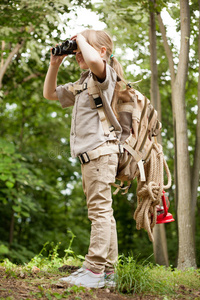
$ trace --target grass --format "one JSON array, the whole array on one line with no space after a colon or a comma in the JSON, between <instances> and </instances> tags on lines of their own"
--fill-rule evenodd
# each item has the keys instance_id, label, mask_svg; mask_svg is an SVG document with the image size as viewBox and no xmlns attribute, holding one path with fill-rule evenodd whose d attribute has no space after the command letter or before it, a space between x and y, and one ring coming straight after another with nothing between
<instances>
[{"instance_id":1,"label":"grass","mask_svg":"<svg viewBox=\"0 0 200 300\"><path fill-rule=\"evenodd\" d=\"M157 296L158 295L164 296L166 295L171 296L176 295L179 291L180 287L184 287L184 290L189 290L193 289L199 292L200 288L200 270L190 269L183 271L176 269L168 268L164 266L155 265L148 263L144 263L138 262L132 256L126 257L122 255L119 259L118 263L116 267L117 271L117 288L119 292L131 294L148 294Z\"/></svg>"},{"instance_id":2,"label":"grass","mask_svg":"<svg viewBox=\"0 0 200 300\"><path fill-rule=\"evenodd\" d=\"M200 287L200 270L188 269L184 271L151 264L147 262L140 262L132 256L125 257L124 255L121 255L116 266L116 280L117 284L116 288L117 292L131 295L135 294L140 295L161 296L161 299L167 300L170 299L177 299L183 295L190 294L192 290L197 297L189 298L187 299L200 299L200 293L198 294ZM12 278L21 279L28 284L38 288L30 291L29 295L35 297L35 299L60 299L69 298L73 293L74 299L83 299L79 296L89 292L82 287L68 287L64 291L58 288L58 279L64 274L57 269L64 265L82 266L83 256L76 256L71 248L71 244L65 252L65 256L61 258L59 257L58 252L59 245L54 246L47 257L43 255L43 253L47 244L45 244L41 252L37 255L27 264L18 266L6 259L0 264L1 269L4 275L3 279ZM1 279L1 291L4 291L3 281ZM7 298L0 298L0 299L16 299L9 295ZM87 299L90 299L90 293ZM179 298L183 300L188 298ZM34 270L36 267L36 273Z\"/></svg>"}]
</instances>

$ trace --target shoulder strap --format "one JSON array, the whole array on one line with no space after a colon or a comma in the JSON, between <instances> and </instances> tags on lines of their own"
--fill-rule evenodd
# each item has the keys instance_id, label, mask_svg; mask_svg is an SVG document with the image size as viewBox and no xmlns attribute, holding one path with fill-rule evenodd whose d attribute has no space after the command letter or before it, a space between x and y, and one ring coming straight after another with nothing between
<instances>
[{"instance_id":1,"label":"shoulder strap","mask_svg":"<svg viewBox=\"0 0 200 300\"><path fill-rule=\"evenodd\" d=\"M103 106L102 96L99 88L92 77L90 77L87 84L88 93L92 98L93 99L98 112L99 116L104 132L105 135L107 136L112 135L113 137L117 137L116 136L114 129L106 115L106 113Z\"/></svg>"},{"instance_id":2,"label":"shoulder strap","mask_svg":"<svg viewBox=\"0 0 200 300\"><path fill-rule=\"evenodd\" d=\"M93 100L94 104L94 107L97 108L98 113L104 132L105 135L107 136L112 135L110 136L116 137L116 135L114 129L106 115L106 114L103 107L102 96L100 90L92 77L90 77L87 83L79 84L74 84L73 86L69 86L69 90L75 95L79 93L84 90L88 89L89 96L91 96Z\"/></svg>"},{"instance_id":3,"label":"shoulder strap","mask_svg":"<svg viewBox=\"0 0 200 300\"><path fill-rule=\"evenodd\" d=\"M82 91L87 89L87 83L82 83L84 84L74 84L73 86L71 85L67 88L75 95L81 92L82 92Z\"/></svg>"}]
</instances>

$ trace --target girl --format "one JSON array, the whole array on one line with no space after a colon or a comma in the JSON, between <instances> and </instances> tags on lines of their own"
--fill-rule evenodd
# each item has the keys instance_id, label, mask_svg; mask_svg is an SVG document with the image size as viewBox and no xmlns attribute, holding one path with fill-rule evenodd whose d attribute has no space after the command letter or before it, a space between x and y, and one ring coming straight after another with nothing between
<instances>
[{"instance_id":1,"label":"girl","mask_svg":"<svg viewBox=\"0 0 200 300\"><path fill-rule=\"evenodd\" d=\"M62 86L57 86L56 80L59 67L65 55L63 56L53 56L51 53L50 65L45 80L43 93L45 98L51 100L59 100L63 108L70 106L74 106L73 111L70 137L71 157L79 157L81 164L83 187L87 200L88 216L91 221L91 227L90 246L83 265L79 270L70 276L61 279L71 284L97 288L103 287L106 283L106 278L112 278L114 271L114 266L118 257L118 251L116 227L116 223L113 214L112 204L111 185L115 180L118 162L118 142L121 135L121 127L117 119L116 107L117 101L117 94L120 89L120 85L119 78L123 78L123 74L121 65L113 55L113 44L109 35L105 32L88 29L70 38L76 41L78 47L76 51L76 60L82 70L87 70L81 76L78 82L74 83L69 83ZM101 99L106 117L103 112L99 113L99 108L95 105L94 100L89 91L89 81L91 77L93 79L101 94ZM105 132L103 123L105 122L104 117L110 122L112 130Z\"/></svg>"}]
</instances>

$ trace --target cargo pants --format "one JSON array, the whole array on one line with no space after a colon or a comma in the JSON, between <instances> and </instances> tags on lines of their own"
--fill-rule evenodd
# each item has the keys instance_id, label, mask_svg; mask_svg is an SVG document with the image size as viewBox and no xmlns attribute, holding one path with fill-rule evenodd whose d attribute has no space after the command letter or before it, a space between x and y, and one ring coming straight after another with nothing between
<instances>
[{"instance_id":1,"label":"cargo pants","mask_svg":"<svg viewBox=\"0 0 200 300\"><path fill-rule=\"evenodd\" d=\"M100 156L99 158L92 160L88 163L81 165L82 173L83 189L87 199L88 217L91 222L91 228L90 243L88 253L85 257L84 266L92 271L96 273L109 272L114 271L114 265L117 261L118 255L118 243L117 238L116 223L113 215L112 202L111 183L114 183L116 175L118 162L118 154L109 154L111 155ZM102 146L107 147L113 142L107 142Z\"/></svg>"}]
</instances>

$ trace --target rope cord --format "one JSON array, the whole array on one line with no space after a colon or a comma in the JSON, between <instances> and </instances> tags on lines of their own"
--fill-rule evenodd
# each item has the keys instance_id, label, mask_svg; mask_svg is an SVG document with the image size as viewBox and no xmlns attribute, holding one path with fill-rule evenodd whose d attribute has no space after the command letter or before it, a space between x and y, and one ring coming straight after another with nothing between
<instances>
[{"instance_id":1,"label":"rope cord","mask_svg":"<svg viewBox=\"0 0 200 300\"><path fill-rule=\"evenodd\" d=\"M142 182L140 179L140 174L138 174L137 181L137 208L134 214L134 218L136 221L136 227L139 231L139 229L144 228L147 232L150 240L153 242L154 238L153 237L153 227L155 226L157 218L157 210L156 206L159 205L162 195L163 189L168 189L171 185L171 175L169 169L165 160L161 145L157 143L157 144L154 143L151 151L150 160L144 165L145 169L146 178L146 182ZM165 168L168 180L167 185L164 185L164 168Z\"/></svg>"}]
</instances>

